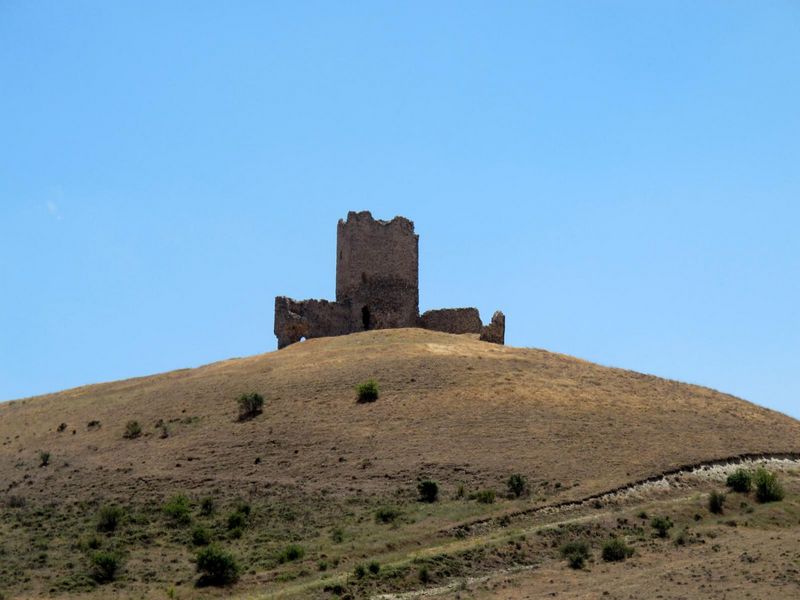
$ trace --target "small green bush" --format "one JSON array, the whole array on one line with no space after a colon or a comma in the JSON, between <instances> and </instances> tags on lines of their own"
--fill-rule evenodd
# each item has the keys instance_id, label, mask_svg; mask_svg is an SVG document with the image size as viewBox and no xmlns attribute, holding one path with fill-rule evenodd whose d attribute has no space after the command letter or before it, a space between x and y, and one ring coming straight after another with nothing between
<instances>
[{"instance_id":1,"label":"small green bush","mask_svg":"<svg viewBox=\"0 0 800 600\"><path fill-rule=\"evenodd\" d=\"M134 439L140 437L142 433L142 428L138 421L134 420L131 420L126 423L125 430L122 436L126 439Z\"/></svg>"},{"instance_id":2,"label":"small green bush","mask_svg":"<svg viewBox=\"0 0 800 600\"><path fill-rule=\"evenodd\" d=\"M752 474L748 471L742 468L739 468L728 476L726 482L727 486L731 488L733 491L741 493L749 493L752 487Z\"/></svg>"},{"instance_id":3,"label":"small green bush","mask_svg":"<svg viewBox=\"0 0 800 600\"><path fill-rule=\"evenodd\" d=\"M400 510L394 507L382 507L377 510L375 514L376 522L383 523L391 523L395 521L401 514Z\"/></svg>"},{"instance_id":4,"label":"small green bush","mask_svg":"<svg viewBox=\"0 0 800 600\"><path fill-rule=\"evenodd\" d=\"M480 503L486 504L490 504L494 503L496 495L494 490L490 489L486 489L474 493L470 496Z\"/></svg>"},{"instance_id":5,"label":"small green bush","mask_svg":"<svg viewBox=\"0 0 800 600\"><path fill-rule=\"evenodd\" d=\"M239 421L245 421L255 417L263 412L264 399L259 393L250 393L248 394L242 394L237 400L239 411Z\"/></svg>"},{"instance_id":6,"label":"small green bush","mask_svg":"<svg viewBox=\"0 0 800 600\"><path fill-rule=\"evenodd\" d=\"M372 379L360 384L356 388L358 403L364 403L373 402L377 400L379 396L379 388L378 384L375 380Z\"/></svg>"},{"instance_id":7,"label":"small green bush","mask_svg":"<svg viewBox=\"0 0 800 600\"><path fill-rule=\"evenodd\" d=\"M295 544L290 544L279 553L278 558L278 562L281 563L291 562L302 559L305 554L305 550L302 546Z\"/></svg>"},{"instance_id":8,"label":"small green bush","mask_svg":"<svg viewBox=\"0 0 800 600\"><path fill-rule=\"evenodd\" d=\"M717 491L712 491L710 495L709 494L708 507L709 511L713 514L722 514L724 510L724 506L726 498L725 494Z\"/></svg>"},{"instance_id":9,"label":"small green bush","mask_svg":"<svg viewBox=\"0 0 800 600\"><path fill-rule=\"evenodd\" d=\"M92 571L91 575L93 579L99 583L105 583L113 581L120 566L120 560L118 556L112 552L102 551L97 551L90 554L90 559L92 566Z\"/></svg>"},{"instance_id":10,"label":"small green bush","mask_svg":"<svg viewBox=\"0 0 800 600\"><path fill-rule=\"evenodd\" d=\"M758 501L763 503L779 501L783 500L785 493L783 488L778 479L776 474L768 471L765 469L761 468L756 471L754 478L755 494Z\"/></svg>"},{"instance_id":11,"label":"small green bush","mask_svg":"<svg viewBox=\"0 0 800 600\"><path fill-rule=\"evenodd\" d=\"M333 543L338 544L343 542L344 538L344 530L340 527L336 526L331 531L331 539Z\"/></svg>"},{"instance_id":12,"label":"small green bush","mask_svg":"<svg viewBox=\"0 0 800 600\"><path fill-rule=\"evenodd\" d=\"M97 531L106 532L112 532L116 530L123 516L123 511L120 507L113 505L107 505L100 508L96 527Z\"/></svg>"},{"instance_id":13,"label":"small green bush","mask_svg":"<svg viewBox=\"0 0 800 600\"><path fill-rule=\"evenodd\" d=\"M507 482L507 486L510 497L518 498L525 494L528 488L527 479L522 475L517 473L510 476Z\"/></svg>"},{"instance_id":14,"label":"small green bush","mask_svg":"<svg viewBox=\"0 0 800 600\"><path fill-rule=\"evenodd\" d=\"M26 506L27 502L25 497L18 495L12 495L7 497L6 505L10 508L22 508Z\"/></svg>"},{"instance_id":15,"label":"small green bush","mask_svg":"<svg viewBox=\"0 0 800 600\"><path fill-rule=\"evenodd\" d=\"M239 500L236 505L235 508L236 511L241 513L247 517L249 517L252 511L251 505L241 500Z\"/></svg>"},{"instance_id":16,"label":"small green bush","mask_svg":"<svg viewBox=\"0 0 800 600\"><path fill-rule=\"evenodd\" d=\"M419 499L423 502L436 502L438 495L438 484L431 480L424 480L419 482L418 487Z\"/></svg>"},{"instance_id":17,"label":"small green bush","mask_svg":"<svg viewBox=\"0 0 800 600\"><path fill-rule=\"evenodd\" d=\"M200 506L200 511L201 515L206 516L210 516L214 514L216 510L216 507L214 499L210 497L207 497L202 499Z\"/></svg>"},{"instance_id":18,"label":"small green bush","mask_svg":"<svg viewBox=\"0 0 800 600\"><path fill-rule=\"evenodd\" d=\"M683 528L680 532L675 539L675 544L678 546L682 546L686 545L690 538L690 536L688 528Z\"/></svg>"},{"instance_id":19,"label":"small green bush","mask_svg":"<svg viewBox=\"0 0 800 600\"><path fill-rule=\"evenodd\" d=\"M427 566L422 566L418 571L418 577L421 583L426 584L430 583L432 581L432 577Z\"/></svg>"},{"instance_id":20,"label":"small green bush","mask_svg":"<svg viewBox=\"0 0 800 600\"><path fill-rule=\"evenodd\" d=\"M574 569L581 569L585 565L585 561L591 556L588 544L583 541L572 541L561 547L561 556L566 559L570 567Z\"/></svg>"},{"instance_id":21,"label":"small green bush","mask_svg":"<svg viewBox=\"0 0 800 600\"><path fill-rule=\"evenodd\" d=\"M211 540L211 534L207 528L200 526L198 526L193 529L191 534L192 544L196 546L206 546L210 544Z\"/></svg>"},{"instance_id":22,"label":"small green bush","mask_svg":"<svg viewBox=\"0 0 800 600\"><path fill-rule=\"evenodd\" d=\"M40 451L39 454L40 467L47 467L49 464L51 455L50 452L44 451Z\"/></svg>"},{"instance_id":23,"label":"small green bush","mask_svg":"<svg viewBox=\"0 0 800 600\"><path fill-rule=\"evenodd\" d=\"M659 517L654 517L651 521L651 527L656 530L658 537L662 538L666 538L669 534L669 529L673 528L673 523L669 517L657 516Z\"/></svg>"},{"instance_id":24,"label":"small green bush","mask_svg":"<svg viewBox=\"0 0 800 600\"><path fill-rule=\"evenodd\" d=\"M373 575L377 575L380 571L380 567L381 569L379 562L375 561L371 561L368 565L368 571Z\"/></svg>"},{"instance_id":25,"label":"small green bush","mask_svg":"<svg viewBox=\"0 0 800 600\"><path fill-rule=\"evenodd\" d=\"M605 562L612 562L623 561L633 555L634 549L626 544L623 539L614 538L605 542L602 549L602 557Z\"/></svg>"},{"instance_id":26,"label":"small green bush","mask_svg":"<svg viewBox=\"0 0 800 600\"><path fill-rule=\"evenodd\" d=\"M228 515L227 522L227 527L229 530L240 529L245 528L247 521L247 516L242 512L238 511L234 511Z\"/></svg>"},{"instance_id":27,"label":"small green bush","mask_svg":"<svg viewBox=\"0 0 800 600\"><path fill-rule=\"evenodd\" d=\"M355 566L354 571L354 575L357 579L361 579L365 577L367 572L366 568L363 564L359 564Z\"/></svg>"},{"instance_id":28,"label":"small green bush","mask_svg":"<svg viewBox=\"0 0 800 600\"><path fill-rule=\"evenodd\" d=\"M163 511L175 526L187 526L191 521L191 513L189 499L184 495L180 494L172 497L162 508Z\"/></svg>"},{"instance_id":29,"label":"small green bush","mask_svg":"<svg viewBox=\"0 0 800 600\"><path fill-rule=\"evenodd\" d=\"M199 585L213 585L218 586L230 584L238 580L240 569L238 564L233 555L213 545L211 545L198 552L196 557L197 571L202 574Z\"/></svg>"}]
</instances>

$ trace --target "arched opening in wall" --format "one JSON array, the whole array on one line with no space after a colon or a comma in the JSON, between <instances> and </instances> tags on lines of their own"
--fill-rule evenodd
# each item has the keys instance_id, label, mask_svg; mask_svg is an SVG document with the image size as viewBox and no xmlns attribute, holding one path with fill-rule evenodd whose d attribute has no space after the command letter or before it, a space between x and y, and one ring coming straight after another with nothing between
<instances>
[{"instance_id":1,"label":"arched opening in wall","mask_svg":"<svg viewBox=\"0 0 800 600\"><path fill-rule=\"evenodd\" d=\"M371 329L371 317L370 312L368 306L364 305L362 309L362 321L364 331Z\"/></svg>"}]
</instances>

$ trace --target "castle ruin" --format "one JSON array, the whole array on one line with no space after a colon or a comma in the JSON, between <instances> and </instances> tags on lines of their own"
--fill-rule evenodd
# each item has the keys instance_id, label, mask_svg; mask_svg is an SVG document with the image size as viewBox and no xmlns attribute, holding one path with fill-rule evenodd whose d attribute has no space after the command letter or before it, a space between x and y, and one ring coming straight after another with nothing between
<instances>
[{"instance_id":1,"label":"castle ruin","mask_svg":"<svg viewBox=\"0 0 800 600\"><path fill-rule=\"evenodd\" d=\"M369 211L355 212L350 211L346 220L338 220L337 232L336 301L318 300L296 300L283 296L276 297L274 327L279 349L304 339L341 335L374 329L417 327L450 333L478 333L482 341L504 344L505 318L501 311L495 312L489 325L483 326L477 308L456 308L432 310L419 315L418 256L418 239L413 222L399 215L390 221L375 220Z\"/></svg>"}]
</instances>

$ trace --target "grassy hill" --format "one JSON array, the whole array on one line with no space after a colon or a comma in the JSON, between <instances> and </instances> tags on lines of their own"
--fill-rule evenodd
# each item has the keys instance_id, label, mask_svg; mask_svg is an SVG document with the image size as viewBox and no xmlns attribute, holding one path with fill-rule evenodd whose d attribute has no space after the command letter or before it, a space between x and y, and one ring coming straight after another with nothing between
<instances>
[{"instance_id":1,"label":"grassy hill","mask_svg":"<svg viewBox=\"0 0 800 600\"><path fill-rule=\"evenodd\" d=\"M106 594L91 577L91 554L103 548L121 558L113 593L130 597L291 591L304 582L299 595L367 594L362 585L348 592L316 584L373 556L400 563L453 527L476 519L584 498L685 465L746 454L800 453L800 422L715 390L599 365L542 350L495 346L473 338L405 328L310 340L276 352L152 376L83 387L0 405L0 490L3 566L0 572L0 593L29 595ZM190 527L201 525L246 567L239 583L229 590L196 589ZM264 414L238 422L237 396L254 391L264 395ZM176 493L187 496L192 525L175 523L162 507ZM124 512L115 532L96 532L100 508L114 504ZM530 491L521 499L501 499L507 478L515 472L525 476ZM416 501L416 485L421 477L438 482L441 501L431 505ZM371 403L357 403L354 387L370 378L380 382L380 399ZM244 528L228 528L227 519L242 503L251 507ZM471 492L495 489L499 498L491 504L465 500ZM303 556L289 559L281 555L289 544L301 544ZM389 505L398 514L386 524L373 515ZM140 424L141 434L131 439L124 436L129 420ZM200 502L207 497L218 508L211 514L201 515ZM48 465L42 467L42 453L49 453Z\"/></svg>"}]
</instances>

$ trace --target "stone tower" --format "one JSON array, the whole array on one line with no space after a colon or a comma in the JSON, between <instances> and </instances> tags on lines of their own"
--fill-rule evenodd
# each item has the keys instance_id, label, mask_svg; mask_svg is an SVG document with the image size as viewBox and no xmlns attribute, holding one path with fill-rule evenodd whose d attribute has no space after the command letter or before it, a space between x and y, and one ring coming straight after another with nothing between
<instances>
[{"instance_id":1,"label":"stone tower","mask_svg":"<svg viewBox=\"0 0 800 600\"><path fill-rule=\"evenodd\" d=\"M337 236L336 303L349 304L354 331L416 326L419 313L418 266L418 235L414 233L414 223L403 217L396 217L390 221L375 220L369 212L348 212L347 220L338 220Z\"/></svg>"},{"instance_id":2,"label":"stone tower","mask_svg":"<svg viewBox=\"0 0 800 600\"><path fill-rule=\"evenodd\" d=\"M346 220L339 220L337 230L336 300L297 300L284 296L275 297L274 329L279 349L305 339L341 335L373 329L416 327L456 334L477 334L482 341L504 344L505 316L496 311L489 325L483 326L477 308L451 308L432 310L419 315L418 239L413 222L399 215L389 221L375 220L369 211L355 212L350 211Z\"/></svg>"}]
</instances>

